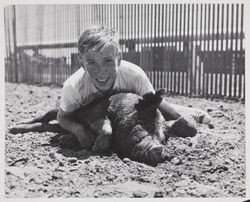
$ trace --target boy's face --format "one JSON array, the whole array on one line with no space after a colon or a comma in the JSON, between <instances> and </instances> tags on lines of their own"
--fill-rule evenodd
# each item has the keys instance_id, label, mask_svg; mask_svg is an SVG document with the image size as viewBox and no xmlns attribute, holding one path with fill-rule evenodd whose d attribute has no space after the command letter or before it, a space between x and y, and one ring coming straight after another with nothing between
<instances>
[{"instance_id":1,"label":"boy's face","mask_svg":"<svg viewBox=\"0 0 250 202\"><path fill-rule=\"evenodd\" d=\"M94 85L97 89L103 92L110 90L113 86L115 82L117 75L116 68L119 64L119 57L116 52L113 47L107 47L99 51L88 51L83 54L80 55L79 60L80 63L89 74Z\"/></svg>"}]
</instances>

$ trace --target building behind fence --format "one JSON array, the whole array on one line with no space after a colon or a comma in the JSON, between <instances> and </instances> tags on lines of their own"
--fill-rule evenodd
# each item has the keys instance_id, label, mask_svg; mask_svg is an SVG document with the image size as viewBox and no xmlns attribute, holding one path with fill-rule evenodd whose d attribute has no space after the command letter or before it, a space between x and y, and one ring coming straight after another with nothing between
<instances>
[{"instance_id":1,"label":"building behind fence","mask_svg":"<svg viewBox=\"0 0 250 202\"><path fill-rule=\"evenodd\" d=\"M66 79L79 68L77 57L77 40L83 30L93 24L102 24L120 30L120 43L124 59L132 62L142 67L147 74L155 88L165 88L167 92L184 95L211 97L245 98L245 56L243 23L244 17L244 4L83 4L81 5L28 5L6 6L4 10L6 51L5 60L5 80L9 82L48 83L62 84Z\"/></svg>"}]
</instances>

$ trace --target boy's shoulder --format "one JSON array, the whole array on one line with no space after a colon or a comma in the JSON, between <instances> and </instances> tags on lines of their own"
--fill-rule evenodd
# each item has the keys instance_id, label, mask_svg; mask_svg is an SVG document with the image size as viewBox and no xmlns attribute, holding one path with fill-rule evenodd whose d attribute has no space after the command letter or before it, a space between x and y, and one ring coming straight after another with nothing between
<instances>
[{"instance_id":1,"label":"boy's shoulder","mask_svg":"<svg viewBox=\"0 0 250 202\"><path fill-rule=\"evenodd\" d=\"M81 88L81 86L86 84L86 77L85 79L86 75L86 72L85 71L81 66L77 71L72 74L64 83L64 85L70 85L75 89Z\"/></svg>"},{"instance_id":2,"label":"boy's shoulder","mask_svg":"<svg viewBox=\"0 0 250 202\"><path fill-rule=\"evenodd\" d=\"M146 73L137 65L133 63L129 62L125 60L122 60L120 66L118 68L119 71L118 72L122 74L128 74L132 76L142 75Z\"/></svg>"}]
</instances>

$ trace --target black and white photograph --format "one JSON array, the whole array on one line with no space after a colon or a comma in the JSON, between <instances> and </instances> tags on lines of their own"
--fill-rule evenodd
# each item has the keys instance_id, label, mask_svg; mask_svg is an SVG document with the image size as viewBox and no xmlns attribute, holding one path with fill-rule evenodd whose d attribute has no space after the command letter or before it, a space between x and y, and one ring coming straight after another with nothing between
<instances>
[{"instance_id":1,"label":"black and white photograph","mask_svg":"<svg viewBox=\"0 0 250 202\"><path fill-rule=\"evenodd\" d=\"M144 3L129 1L95 1L70 3L65 1L54 3L9 3L5 1L2 7L3 15L3 43L2 47L3 59L3 95L0 100L3 104L3 166L4 199L51 198L83 198L164 198L171 201L177 198L200 199L236 199L242 202L248 200L247 189L247 175L246 112L246 87L245 56L247 9L248 5L244 1L214 2L148 1Z\"/></svg>"}]
</instances>

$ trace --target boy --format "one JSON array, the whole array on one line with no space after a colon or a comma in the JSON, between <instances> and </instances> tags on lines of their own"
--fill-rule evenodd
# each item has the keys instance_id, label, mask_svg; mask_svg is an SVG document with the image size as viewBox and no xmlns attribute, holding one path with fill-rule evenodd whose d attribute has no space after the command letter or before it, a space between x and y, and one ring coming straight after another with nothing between
<instances>
[{"instance_id":1,"label":"boy","mask_svg":"<svg viewBox=\"0 0 250 202\"><path fill-rule=\"evenodd\" d=\"M81 68L75 72L72 76L67 79L63 87L59 112L57 118L60 125L65 129L75 135L76 138L82 148L91 149L95 141L89 130L74 119L74 114L76 110L88 104L97 98L114 93L125 92L131 92L141 96L148 92L156 92L143 70L135 64L122 60L122 54L119 45L118 35L116 31L107 27L101 26L94 26L85 30L78 41L79 61ZM163 99L159 107L160 110L166 120L177 120L171 128L178 134L182 136L194 136L197 132L196 124L194 120L184 118L178 113ZM65 137L64 141L68 141L67 137Z\"/></svg>"}]
</instances>

